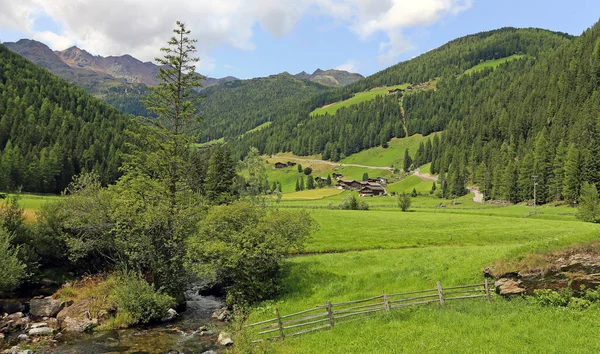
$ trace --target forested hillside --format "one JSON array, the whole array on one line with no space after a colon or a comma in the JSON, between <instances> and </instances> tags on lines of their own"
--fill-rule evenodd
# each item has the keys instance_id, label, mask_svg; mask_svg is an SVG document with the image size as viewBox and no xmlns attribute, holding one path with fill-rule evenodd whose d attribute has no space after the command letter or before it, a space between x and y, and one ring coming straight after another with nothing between
<instances>
[{"instance_id":1,"label":"forested hillside","mask_svg":"<svg viewBox=\"0 0 600 354\"><path fill-rule=\"evenodd\" d=\"M262 78L229 82L203 90L200 94L204 97L200 102L198 111L203 119L201 125L201 142L224 137L228 138L238 136L268 121L281 120L287 120L288 115L306 114L310 111L307 100L316 94L328 90L325 86L305 80L298 79L288 74L280 74Z\"/></svg>"},{"instance_id":2,"label":"forested hillside","mask_svg":"<svg viewBox=\"0 0 600 354\"><path fill-rule=\"evenodd\" d=\"M70 84L0 45L0 188L12 190L22 187L23 191L51 193L57 193L63 190L71 180L72 176L85 170L97 172L104 183L113 181L119 176L120 156L124 148L124 129L129 125L128 121L120 112L92 97L81 89Z\"/></svg>"},{"instance_id":3,"label":"forested hillside","mask_svg":"<svg viewBox=\"0 0 600 354\"><path fill-rule=\"evenodd\" d=\"M310 117L301 112L287 119L277 119L269 128L245 137L234 143L237 147L232 151L247 151L249 146L254 146L267 153L276 153L280 151L291 151L299 155L309 155L322 153L325 158L337 159L365 149L379 145L393 137L405 137L398 95L387 95L371 101L340 109L333 115ZM335 100L350 97L352 93L380 86L424 81L439 77L456 78L465 70L484 60L504 57L519 53L527 54L528 60L518 64L532 63L556 48L570 41L568 36L548 31L533 29L516 29L508 28L469 36L458 39L409 61L404 62L343 88L330 90L314 97L310 103L310 109ZM424 112L425 116L414 114L406 114L408 134L420 133L424 135L445 129L452 117L442 112ZM486 76L490 71L482 71L462 76L464 82L473 85ZM438 95L439 89L421 93L405 94L406 105L411 104L413 96L430 95ZM469 101L465 98L453 109L459 109L462 115L470 110ZM439 84L443 90L446 81L441 79Z\"/></svg>"},{"instance_id":4,"label":"forested hillside","mask_svg":"<svg viewBox=\"0 0 600 354\"><path fill-rule=\"evenodd\" d=\"M514 202L533 199L533 176L537 176L537 202L544 203L556 199L577 200L584 181L600 185L600 65L600 22L580 36L552 53L534 60L520 60L509 63L500 70L486 72L486 76L476 81L467 76L444 79L436 93L424 93L407 98L406 107L408 116L426 121L436 116L449 123L433 156L432 171L448 171L450 181L460 189L465 182L471 180L481 186L486 195L496 199L506 199Z\"/></svg>"}]
</instances>

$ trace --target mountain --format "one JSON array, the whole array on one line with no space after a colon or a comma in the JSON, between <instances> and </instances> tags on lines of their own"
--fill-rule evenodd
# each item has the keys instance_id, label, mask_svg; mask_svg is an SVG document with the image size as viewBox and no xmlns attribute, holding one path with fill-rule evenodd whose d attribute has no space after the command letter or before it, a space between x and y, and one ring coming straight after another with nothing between
<instances>
[{"instance_id":1,"label":"mountain","mask_svg":"<svg viewBox=\"0 0 600 354\"><path fill-rule=\"evenodd\" d=\"M0 190L15 190L21 187L24 192L60 193L67 186L73 176L85 171L95 171L104 183L114 182L120 175L121 155L125 150L125 129L135 129L130 120L119 111L66 81L61 79L11 51L6 47L0 44L0 130ZM45 48L34 43L28 43L28 52L47 64L60 69L65 69Z\"/></svg>"},{"instance_id":2,"label":"mountain","mask_svg":"<svg viewBox=\"0 0 600 354\"><path fill-rule=\"evenodd\" d=\"M156 78L159 67L151 62L143 62L129 55L104 57L93 55L86 51L74 46L62 51L53 51L43 43L27 39L22 39L14 43L7 42L3 44L8 48L37 64L49 70L56 75L81 87L91 93L98 95L104 95L112 89L119 88L125 88L134 89L141 84L151 86L159 84ZM207 77L201 80L204 88L235 80L238 78L228 77L218 79Z\"/></svg>"},{"instance_id":3,"label":"mountain","mask_svg":"<svg viewBox=\"0 0 600 354\"><path fill-rule=\"evenodd\" d=\"M356 73L351 73L347 71L339 70L332 69L324 71L318 68L313 74L309 74L303 71L295 75L294 76L300 79L312 81L326 86L333 87L339 87L348 85L357 81L365 77L361 75Z\"/></svg>"},{"instance_id":4,"label":"mountain","mask_svg":"<svg viewBox=\"0 0 600 354\"><path fill-rule=\"evenodd\" d=\"M274 154L283 151L290 151L298 155L323 154L324 158L340 159L365 149L379 145L394 137L404 137L402 112L396 95L385 95L356 105L339 109L335 114L313 117L307 114L299 116L294 120L277 120L266 129L246 135L234 144L239 144L234 150L244 151L251 145L265 153ZM517 60L518 64L534 61L571 41L572 37L565 34L536 29L523 29L505 28L499 30L484 32L460 38L408 61L403 62L347 86L324 91L313 97L304 111L309 112L324 105L350 98L356 93L378 87L414 83L423 83L436 78L455 78L471 67L487 60L521 54L525 56L526 60ZM447 106L440 105L436 110L422 102L423 109L407 105L412 97L439 97L440 86L439 82L437 90L428 90L407 94L403 105L406 111L406 129L409 135L416 133L426 135L432 132L444 130L461 118L449 114ZM471 108L466 99L453 106L461 114L467 114ZM483 74L464 75L464 80L470 80L473 84Z\"/></svg>"}]
</instances>

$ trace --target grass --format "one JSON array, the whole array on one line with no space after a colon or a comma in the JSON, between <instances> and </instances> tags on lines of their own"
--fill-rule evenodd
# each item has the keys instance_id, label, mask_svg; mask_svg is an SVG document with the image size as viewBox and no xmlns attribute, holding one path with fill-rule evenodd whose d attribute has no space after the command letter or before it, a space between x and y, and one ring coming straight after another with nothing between
<instances>
[{"instance_id":1,"label":"grass","mask_svg":"<svg viewBox=\"0 0 600 354\"><path fill-rule=\"evenodd\" d=\"M393 183L387 186L388 193L394 192L399 194L402 193L411 193L415 188L418 193L423 193L425 194L430 192L432 187L433 182L429 181L424 181L416 176L412 175L405 178L400 181Z\"/></svg>"},{"instance_id":2,"label":"grass","mask_svg":"<svg viewBox=\"0 0 600 354\"><path fill-rule=\"evenodd\" d=\"M533 208L521 205L507 207L483 206L468 203L470 196L462 197L463 204L442 209L433 208L442 200L431 197L414 197L413 202L418 207L407 213L389 207L396 198L371 198L366 200L373 205L388 203L388 207L361 211L314 209L309 212L320 226L306 245L306 254L292 258L280 298L257 305L250 317L251 322L273 317L274 308L285 314L310 308L328 301L336 302L349 301L379 295L384 289L387 293L433 288L437 280L448 286L479 282L482 278L482 268L504 259L504 264L516 264L532 252L548 252L575 244L595 242L600 236L600 225L581 222L574 217L575 210L568 207L540 206L538 216L525 217ZM367 314L350 323L337 323L333 330L320 331L267 344L266 353L353 353L372 352L385 353L408 352L477 353L486 352L571 352L574 348L583 353L600 351L600 343L590 329L600 325L596 309L578 310L543 307L523 299L505 300L498 297L491 302L477 300L449 303L444 308L434 305L394 310L389 313ZM281 205L300 207L322 205L340 200L350 192L344 192L338 195L317 200L296 200L282 201ZM546 340L550 336L556 340Z\"/></svg>"},{"instance_id":3,"label":"grass","mask_svg":"<svg viewBox=\"0 0 600 354\"><path fill-rule=\"evenodd\" d=\"M309 115L314 116L328 114L332 115L336 113L339 108L347 107L371 100L380 95L387 95L389 90L395 89L397 88L404 89L410 85L408 84L401 84L403 85L398 85L386 87L375 88L369 91L356 93L353 97L343 101L337 102L316 109Z\"/></svg>"},{"instance_id":4,"label":"grass","mask_svg":"<svg viewBox=\"0 0 600 354\"><path fill-rule=\"evenodd\" d=\"M490 68L494 69L500 65L507 62L518 59L524 58L526 56L524 55L519 55L515 54L508 57L483 62L465 71L464 74L469 74L475 72L484 70L486 68Z\"/></svg>"},{"instance_id":5,"label":"grass","mask_svg":"<svg viewBox=\"0 0 600 354\"><path fill-rule=\"evenodd\" d=\"M23 193L18 195L19 199L19 205L24 209L24 213L26 220L30 221L34 221L36 218L36 214L41 208L45 203L56 200L61 196L53 195L43 195L29 194ZM4 203L5 200L0 199L0 204ZM14 196L14 194L8 194L8 196Z\"/></svg>"},{"instance_id":6,"label":"grass","mask_svg":"<svg viewBox=\"0 0 600 354\"><path fill-rule=\"evenodd\" d=\"M344 191L332 187L330 188L322 188L311 190L307 190L285 194L282 196L282 200L311 200L320 199L324 198L339 195Z\"/></svg>"},{"instance_id":7,"label":"grass","mask_svg":"<svg viewBox=\"0 0 600 354\"><path fill-rule=\"evenodd\" d=\"M389 167L395 166L401 169L404 161L404 154L407 149L412 157L414 157L421 142L425 143L428 139L433 137L433 135L439 133L434 133L424 137L420 134L416 134L406 138L394 138L388 142L388 148L378 147L371 148L352 155L340 161L341 163L348 164L354 164L374 166Z\"/></svg>"}]
</instances>

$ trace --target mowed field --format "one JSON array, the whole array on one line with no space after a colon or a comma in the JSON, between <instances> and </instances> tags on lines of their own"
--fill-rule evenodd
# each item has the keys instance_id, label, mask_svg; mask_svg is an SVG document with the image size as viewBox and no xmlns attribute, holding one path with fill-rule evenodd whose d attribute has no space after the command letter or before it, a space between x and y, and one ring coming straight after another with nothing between
<instances>
[{"instance_id":1,"label":"mowed field","mask_svg":"<svg viewBox=\"0 0 600 354\"><path fill-rule=\"evenodd\" d=\"M511 56L494 60L483 62L469 69L464 72L465 74L469 74L475 72L483 70L486 68L491 68L493 69L502 64L510 61L520 59L525 57L525 55L518 55L516 54Z\"/></svg>"},{"instance_id":2,"label":"mowed field","mask_svg":"<svg viewBox=\"0 0 600 354\"><path fill-rule=\"evenodd\" d=\"M276 306L282 315L322 305L328 300L335 302L350 301L379 295L384 291L388 293L435 288L435 282L439 280L447 286L468 284L483 281L482 269L498 260L517 260L531 252L542 252L600 239L600 225L582 222L575 218L576 209L549 205L538 208L539 215L526 217L533 208L521 205L507 207L479 206L467 203L442 209L434 207L433 202L441 199L425 197L413 198L414 204L422 206L405 213L389 206L394 198L365 198L370 203L388 203L388 207L374 207L367 211L352 211L313 209L328 200L340 200L348 191L340 195L315 201L299 200L288 206L306 207L319 225L307 244L305 254L293 257L283 285L283 294L276 299L256 306L250 317L251 322L273 317ZM331 330L323 330L255 347L258 352L281 353L499 353L554 353L565 352L594 353L600 351L600 341L594 333L600 325L597 309L576 310L541 306L521 298L509 300L495 296L491 302L479 299L448 303L444 307L434 304L357 316L356 320L338 324Z\"/></svg>"},{"instance_id":3,"label":"mowed field","mask_svg":"<svg viewBox=\"0 0 600 354\"><path fill-rule=\"evenodd\" d=\"M371 100L380 95L387 95L389 90L396 89L404 89L410 85L408 84L401 84L403 85L398 85L386 87L375 88L369 91L356 93L353 97L343 101L337 102L316 109L309 115L314 116L328 114L332 115L336 113L338 109L358 104L367 101Z\"/></svg>"},{"instance_id":4,"label":"mowed field","mask_svg":"<svg viewBox=\"0 0 600 354\"><path fill-rule=\"evenodd\" d=\"M24 209L24 213L27 220L31 221L35 220L36 213L42 206L44 204L50 201L57 200L61 196L51 195L46 195L24 194L19 194L19 205ZM6 203L6 199L0 199L0 204ZM10 193L6 196L12 196Z\"/></svg>"}]
</instances>

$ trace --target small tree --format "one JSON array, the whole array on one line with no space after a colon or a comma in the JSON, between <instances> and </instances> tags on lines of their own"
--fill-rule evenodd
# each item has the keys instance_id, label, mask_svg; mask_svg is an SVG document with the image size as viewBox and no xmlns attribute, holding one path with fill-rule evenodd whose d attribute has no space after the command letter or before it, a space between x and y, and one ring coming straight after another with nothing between
<instances>
[{"instance_id":1,"label":"small tree","mask_svg":"<svg viewBox=\"0 0 600 354\"><path fill-rule=\"evenodd\" d=\"M412 201L410 195L404 193L398 196L398 205L400 209L404 212L408 211L409 207L410 208Z\"/></svg>"},{"instance_id":2,"label":"small tree","mask_svg":"<svg viewBox=\"0 0 600 354\"><path fill-rule=\"evenodd\" d=\"M365 172L364 174L363 172L362 181L367 181L369 178L369 176L367 172Z\"/></svg>"},{"instance_id":3,"label":"small tree","mask_svg":"<svg viewBox=\"0 0 600 354\"><path fill-rule=\"evenodd\" d=\"M297 178L295 187L295 191L297 192L301 190L300 188L299 179Z\"/></svg>"},{"instance_id":4,"label":"small tree","mask_svg":"<svg viewBox=\"0 0 600 354\"><path fill-rule=\"evenodd\" d=\"M435 181L433 181L431 189L430 194L434 194L437 188Z\"/></svg>"},{"instance_id":5,"label":"small tree","mask_svg":"<svg viewBox=\"0 0 600 354\"><path fill-rule=\"evenodd\" d=\"M299 182L299 186L301 191L305 190L305 187L304 176L300 176Z\"/></svg>"},{"instance_id":6,"label":"small tree","mask_svg":"<svg viewBox=\"0 0 600 354\"><path fill-rule=\"evenodd\" d=\"M312 169L311 167L305 167L303 171L306 176L307 174L307 176L311 174L313 170Z\"/></svg>"},{"instance_id":7,"label":"small tree","mask_svg":"<svg viewBox=\"0 0 600 354\"><path fill-rule=\"evenodd\" d=\"M10 244L13 238L12 234L7 231L5 227L0 226L0 286L0 295L7 293L17 288L25 277L26 276L25 265L19 260L18 255L19 250L18 247L14 247Z\"/></svg>"},{"instance_id":8,"label":"small tree","mask_svg":"<svg viewBox=\"0 0 600 354\"><path fill-rule=\"evenodd\" d=\"M412 158L410 157L408 149L405 150L404 159L404 165L403 163L404 170L405 172L409 172L411 168L412 162Z\"/></svg>"},{"instance_id":9,"label":"small tree","mask_svg":"<svg viewBox=\"0 0 600 354\"><path fill-rule=\"evenodd\" d=\"M330 186L332 185L332 180L331 175L328 175L327 178L327 185Z\"/></svg>"},{"instance_id":10,"label":"small tree","mask_svg":"<svg viewBox=\"0 0 600 354\"><path fill-rule=\"evenodd\" d=\"M309 190L315 189L315 185L314 180L312 175L308 175L307 178L307 184L306 188Z\"/></svg>"},{"instance_id":11,"label":"small tree","mask_svg":"<svg viewBox=\"0 0 600 354\"><path fill-rule=\"evenodd\" d=\"M297 167L298 173L302 173L303 171L302 165L300 164L298 164Z\"/></svg>"},{"instance_id":12,"label":"small tree","mask_svg":"<svg viewBox=\"0 0 600 354\"><path fill-rule=\"evenodd\" d=\"M582 187L580 197L578 217L584 221L597 223L600 222L600 198L596 187L594 184L590 184L586 182Z\"/></svg>"},{"instance_id":13,"label":"small tree","mask_svg":"<svg viewBox=\"0 0 600 354\"><path fill-rule=\"evenodd\" d=\"M418 194L415 187L414 189L413 187L413 191L411 193L411 197L413 197L413 198L418 196Z\"/></svg>"}]
</instances>

